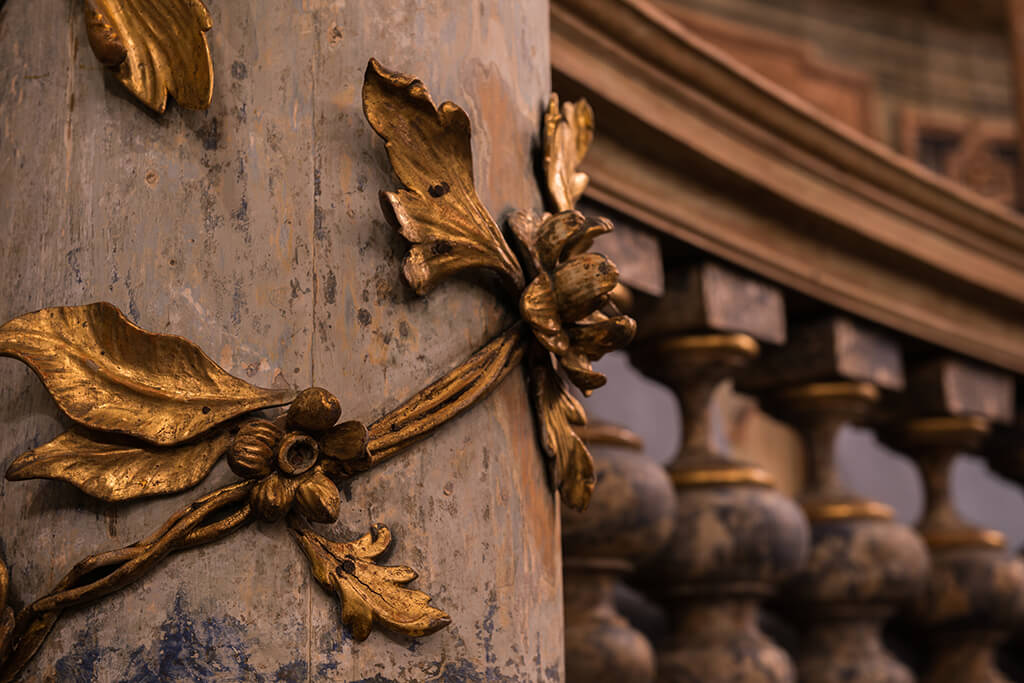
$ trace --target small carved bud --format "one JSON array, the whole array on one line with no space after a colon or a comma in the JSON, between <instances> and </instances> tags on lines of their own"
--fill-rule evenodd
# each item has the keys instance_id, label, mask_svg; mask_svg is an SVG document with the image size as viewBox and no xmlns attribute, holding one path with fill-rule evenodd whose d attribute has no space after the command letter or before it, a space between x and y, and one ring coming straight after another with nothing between
<instances>
[{"instance_id":1,"label":"small carved bud","mask_svg":"<svg viewBox=\"0 0 1024 683\"><path fill-rule=\"evenodd\" d=\"M228 455L228 464L235 473L244 478L261 478L270 473L277 453L277 446L284 435L281 429L272 422L258 418L243 425L234 439Z\"/></svg>"},{"instance_id":2,"label":"small carved bud","mask_svg":"<svg viewBox=\"0 0 1024 683\"><path fill-rule=\"evenodd\" d=\"M85 8L85 17L88 41L98 60L105 66L113 68L123 63L127 56L127 51L117 32L104 15L97 11L91 2L87 2Z\"/></svg>"},{"instance_id":3,"label":"small carved bud","mask_svg":"<svg viewBox=\"0 0 1024 683\"><path fill-rule=\"evenodd\" d=\"M301 392L292 403L287 413L287 424L290 429L317 432L327 430L335 424L341 415L341 408L338 399L332 394L326 390L318 387L312 387Z\"/></svg>"},{"instance_id":4,"label":"small carved bud","mask_svg":"<svg viewBox=\"0 0 1024 683\"><path fill-rule=\"evenodd\" d=\"M307 519L312 522L329 523L336 521L340 512L341 503L340 494L336 485L324 474L318 470L298 487L295 497L295 504L299 512Z\"/></svg>"},{"instance_id":5,"label":"small carved bud","mask_svg":"<svg viewBox=\"0 0 1024 683\"><path fill-rule=\"evenodd\" d=\"M288 512L294 501L298 480L275 473L259 482L252 494L253 505L260 517L268 521L275 521Z\"/></svg>"}]
</instances>

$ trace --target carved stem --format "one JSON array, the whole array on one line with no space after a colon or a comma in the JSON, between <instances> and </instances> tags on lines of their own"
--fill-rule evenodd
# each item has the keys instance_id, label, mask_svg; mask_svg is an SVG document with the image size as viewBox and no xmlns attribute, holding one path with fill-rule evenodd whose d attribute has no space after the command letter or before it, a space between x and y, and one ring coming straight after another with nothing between
<instances>
[{"instance_id":1,"label":"carved stem","mask_svg":"<svg viewBox=\"0 0 1024 683\"><path fill-rule=\"evenodd\" d=\"M90 556L77 564L52 592L20 611L11 640L11 651L0 672L0 683L8 683L27 665L56 623L64 609L88 603L128 586L142 577L169 553L219 540L241 528L254 517L248 503L224 517L203 525L203 521L226 508L247 501L255 482L247 480L220 489L196 501L167 520L160 529L147 539L127 547ZM485 397L522 361L527 344L526 327L522 322L515 324L449 373L371 425L367 447L370 455L369 466L373 467L420 440ZM105 568L111 571L88 583L77 585L86 577Z\"/></svg>"},{"instance_id":2,"label":"carved stem","mask_svg":"<svg viewBox=\"0 0 1024 683\"><path fill-rule=\"evenodd\" d=\"M519 321L442 378L421 391L397 408L370 425L367 448L372 467L426 437L436 429L457 416L483 398L501 382L522 360L526 346L525 325Z\"/></svg>"},{"instance_id":3,"label":"carved stem","mask_svg":"<svg viewBox=\"0 0 1024 683\"><path fill-rule=\"evenodd\" d=\"M9 683L32 658L55 624L64 609L94 601L133 583L147 574L160 560L171 552L219 540L244 526L253 517L248 503L226 517L203 525L204 521L223 509L247 500L255 482L244 481L217 490L176 513L155 533L146 540L127 547L91 556L78 563L64 578L51 593L25 608L19 613L13 638L11 654L0 673L0 682ZM109 573L89 583L77 585L84 577L104 568L114 568Z\"/></svg>"}]
</instances>

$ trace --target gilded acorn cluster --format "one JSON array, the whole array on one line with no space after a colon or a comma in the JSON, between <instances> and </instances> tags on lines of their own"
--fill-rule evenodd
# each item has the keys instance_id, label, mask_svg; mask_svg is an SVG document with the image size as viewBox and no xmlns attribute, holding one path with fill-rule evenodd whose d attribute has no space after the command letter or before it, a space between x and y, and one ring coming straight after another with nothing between
<instances>
[{"instance_id":1,"label":"gilded acorn cluster","mask_svg":"<svg viewBox=\"0 0 1024 683\"><path fill-rule=\"evenodd\" d=\"M235 437L228 454L228 462L232 470L241 477L258 481L253 490L251 501L254 509L260 517L268 521L279 519L293 510L310 521L328 523L336 520L340 511L340 495L335 481L360 470L366 451L367 430L361 423L353 421L337 423L341 413L340 405L336 397L324 389L313 387L300 393L282 418L274 421L263 419L251 420L242 426Z\"/></svg>"}]
</instances>

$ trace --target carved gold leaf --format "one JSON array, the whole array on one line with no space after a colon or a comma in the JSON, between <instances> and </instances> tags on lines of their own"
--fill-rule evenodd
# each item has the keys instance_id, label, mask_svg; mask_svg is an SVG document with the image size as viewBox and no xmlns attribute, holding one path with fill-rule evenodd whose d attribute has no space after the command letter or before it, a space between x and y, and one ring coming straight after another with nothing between
<instances>
[{"instance_id":1,"label":"carved gold leaf","mask_svg":"<svg viewBox=\"0 0 1024 683\"><path fill-rule=\"evenodd\" d=\"M582 511L587 507L596 481L593 460L588 450L572 427L586 425L586 416L582 406L570 393L562 378L551 364L550 356L545 354L532 362L530 373L531 385L543 449L552 462L552 477L561 494L563 502L575 509Z\"/></svg>"},{"instance_id":2,"label":"carved gold leaf","mask_svg":"<svg viewBox=\"0 0 1024 683\"><path fill-rule=\"evenodd\" d=\"M331 541L290 520L290 527L294 537L309 559L313 573L318 582L337 595L342 607L342 620L356 640L362 641L369 636L374 622L407 636L425 636L449 625L450 619L446 613L430 605L430 597L423 592L403 587L418 576L412 568L401 566L379 566L372 561L391 544L391 532L383 525L375 524L369 533L352 542L337 542Z\"/></svg>"},{"instance_id":3,"label":"carved gold leaf","mask_svg":"<svg viewBox=\"0 0 1024 683\"><path fill-rule=\"evenodd\" d=\"M407 189L383 193L385 208L390 207L392 216L402 235L413 244L404 262L404 276L418 294L425 294L441 281L466 269L481 268L495 270L516 293L525 284L521 267L494 220L479 200L474 183L469 119L463 110L449 101L436 108L424 84L413 77L388 71L372 59L367 69L363 89L364 112L371 126L384 139L393 169Z\"/></svg>"},{"instance_id":4,"label":"carved gold leaf","mask_svg":"<svg viewBox=\"0 0 1024 683\"><path fill-rule=\"evenodd\" d=\"M4 662L8 653L12 634L14 627L14 616L12 608L7 603L9 591L9 572L4 562L0 559L0 663Z\"/></svg>"},{"instance_id":5,"label":"carved gold leaf","mask_svg":"<svg viewBox=\"0 0 1024 683\"><path fill-rule=\"evenodd\" d=\"M542 137L544 154L543 161L549 194L558 212L572 210L589 182L587 174L576 171L592 142L594 135L594 119L593 110L585 99L575 102L564 102L560 108L558 95L552 92L545 116Z\"/></svg>"},{"instance_id":6,"label":"carved gold leaf","mask_svg":"<svg viewBox=\"0 0 1024 683\"><path fill-rule=\"evenodd\" d=\"M261 389L228 374L188 340L175 336L150 333L132 324L110 303L96 303L82 306L51 308L27 314L0 326L0 356L14 357L28 364L38 375L59 406L73 420L89 428L127 434L164 447L184 442L223 422L250 411L287 403L294 397L292 392Z\"/></svg>"},{"instance_id":7,"label":"carved gold leaf","mask_svg":"<svg viewBox=\"0 0 1024 683\"><path fill-rule=\"evenodd\" d=\"M182 106L189 109L206 109L212 100L213 70L205 33L213 26L208 12L201 0L86 0L86 24L90 45L99 60L112 69L118 80L146 105L158 113L164 113L168 93Z\"/></svg>"},{"instance_id":8,"label":"carved gold leaf","mask_svg":"<svg viewBox=\"0 0 1024 683\"><path fill-rule=\"evenodd\" d=\"M162 447L130 442L125 439L112 439L111 435L88 431L75 427L50 442L18 457L7 470L6 477L10 480L41 478L64 480L90 495L110 502L178 492L192 487L201 481L230 446L232 437L228 430L220 430L196 441L169 447Z\"/></svg>"}]
</instances>

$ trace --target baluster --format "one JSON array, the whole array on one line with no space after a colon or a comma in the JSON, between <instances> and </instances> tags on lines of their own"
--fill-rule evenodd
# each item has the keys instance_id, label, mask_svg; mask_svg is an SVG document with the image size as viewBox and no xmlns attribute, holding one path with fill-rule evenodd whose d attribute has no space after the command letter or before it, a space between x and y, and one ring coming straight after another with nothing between
<instances>
[{"instance_id":1,"label":"baluster","mask_svg":"<svg viewBox=\"0 0 1024 683\"><path fill-rule=\"evenodd\" d=\"M795 672L788 655L762 632L758 625L761 600L775 592L778 583L800 568L807 554L810 529L798 505L773 488L771 476L760 467L731 460L724 445L713 445L711 403L713 390L759 354L759 340L778 344L785 340L785 313L779 290L714 264L704 263L671 280L664 297L641 318L642 341L632 352L633 362L648 375L673 387L681 402L684 422L683 447L669 469L676 489L675 531L665 550L651 566L649 580L673 612L673 635L658 653L659 682L721 681L781 683L795 681Z\"/></svg>"},{"instance_id":2,"label":"baluster","mask_svg":"<svg viewBox=\"0 0 1024 683\"><path fill-rule=\"evenodd\" d=\"M944 358L923 365L912 372L904 401L894 409L897 416L885 432L888 443L912 456L922 470L927 494L926 510L919 527L932 553L932 570L926 593L918 600L913 611L914 620L927 632L929 660L923 683L1003 683L1009 680L996 666L995 651L1024 613L1024 561L1006 553L1004 537L999 531L971 526L961 518L950 495L950 468L960 453L979 453L993 421L1010 421L1013 410L1013 381L1011 377L954 359Z\"/></svg>"},{"instance_id":3,"label":"baluster","mask_svg":"<svg viewBox=\"0 0 1024 683\"><path fill-rule=\"evenodd\" d=\"M742 387L762 397L762 408L796 427L805 441L806 482L800 500L812 526L812 543L808 565L785 587L783 596L789 612L802 628L802 639L797 661L800 683L914 683L913 673L885 649L880 634L885 621L914 594L923 591L928 574L928 553L922 538L909 527L894 521L891 507L848 491L839 477L835 460L835 440L842 425L860 422L876 404L883 390L900 391L905 383L901 353L898 344L843 317L834 317L795 329L787 346L770 352L743 378Z\"/></svg>"},{"instance_id":4,"label":"baluster","mask_svg":"<svg viewBox=\"0 0 1024 683\"><path fill-rule=\"evenodd\" d=\"M1024 486L1024 399L1019 393L1014 422L1009 425L994 424L984 447L984 454L991 469L1018 485ZM1000 660L1012 680L1024 680L1024 619L1015 625L1011 638L1002 647ZM1024 555L1024 549L1018 548L1016 553Z\"/></svg>"},{"instance_id":5,"label":"baluster","mask_svg":"<svg viewBox=\"0 0 1024 683\"><path fill-rule=\"evenodd\" d=\"M671 483L663 468L643 455L640 438L623 428L605 424L594 424L580 429L580 434L591 449L598 481L588 509L582 514L563 506L562 528L565 611L566 679L569 683L650 683L655 677L655 654L650 642L617 611L614 601L614 588L621 577L632 572L637 564L660 550L669 539L672 530L674 498Z\"/></svg>"}]
</instances>

